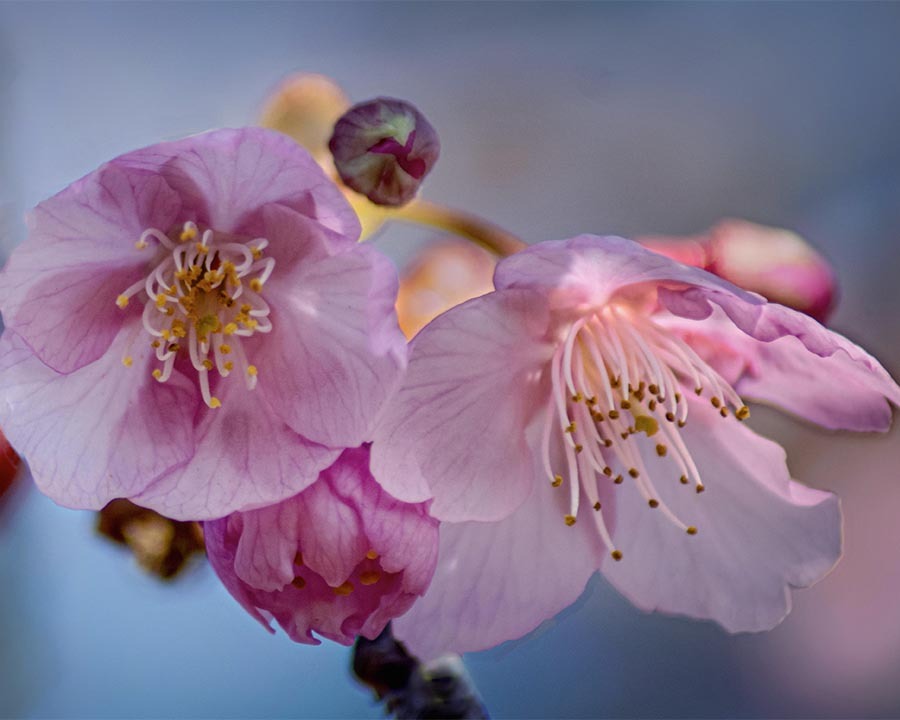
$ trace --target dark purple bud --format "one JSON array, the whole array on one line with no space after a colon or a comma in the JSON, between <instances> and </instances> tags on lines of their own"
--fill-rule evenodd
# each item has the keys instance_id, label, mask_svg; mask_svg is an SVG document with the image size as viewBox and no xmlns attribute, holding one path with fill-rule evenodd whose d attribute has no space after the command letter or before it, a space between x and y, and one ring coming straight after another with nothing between
<instances>
[{"instance_id":1,"label":"dark purple bud","mask_svg":"<svg viewBox=\"0 0 900 720\"><path fill-rule=\"evenodd\" d=\"M378 205L400 206L413 199L422 181L438 159L440 147L438 136L433 127L415 107L402 100L382 97L352 106L336 123L329 145L337 171L345 184Z\"/></svg>"}]
</instances>

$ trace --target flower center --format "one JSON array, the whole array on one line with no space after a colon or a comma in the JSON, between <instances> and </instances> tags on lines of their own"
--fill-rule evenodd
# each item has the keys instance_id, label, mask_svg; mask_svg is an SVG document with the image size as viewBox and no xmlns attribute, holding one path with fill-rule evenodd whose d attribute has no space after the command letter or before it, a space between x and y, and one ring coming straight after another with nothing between
<instances>
[{"instance_id":1,"label":"flower center","mask_svg":"<svg viewBox=\"0 0 900 720\"><path fill-rule=\"evenodd\" d=\"M152 371L153 377L164 383L170 378L178 353L185 351L197 373L203 399L210 408L221 407L221 401L210 393L209 372L216 371L223 379L236 370L244 376L248 390L256 386L258 369L247 362L241 339L271 331L270 308L261 295L264 284L274 269L275 259L262 257L269 241L261 238L243 241L207 229L201 234L195 222L185 222L176 242L155 227L145 230L136 244L137 250L145 250L153 240L157 243L158 256L146 278L127 288L115 301L124 310L132 297L139 296L143 304L142 327L149 334L159 365ZM126 354L122 363L130 367L133 359Z\"/></svg>"},{"instance_id":2,"label":"flower center","mask_svg":"<svg viewBox=\"0 0 900 720\"><path fill-rule=\"evenodd\" d=\"M698 532L695 526L685 524L661 501L641 454L640 435L656 439L655 456L671 460L679 470L678 481L683 485L693 485L698 494L705 490L700 474L679 433L688 421L688 404L680 390L691 387L698 397L706 393L722 418L747 419L749 411L732 387L679 337L659 327L654 321L613 304L574 322L553 356L550 367L552 390L543 428L542 455L544 469L555 488L568 481L571 505L564 521L571 526L575 524L582 492L593 506L597 529L615 561L623 556L614 546L603 518L599 494L601 483L622 484L627 474L652 509L659 509L671 522L692 536ZM566 465L564 474L553 470L550 447L554 426L561 432Z\"/></svg>"}]
</instances>

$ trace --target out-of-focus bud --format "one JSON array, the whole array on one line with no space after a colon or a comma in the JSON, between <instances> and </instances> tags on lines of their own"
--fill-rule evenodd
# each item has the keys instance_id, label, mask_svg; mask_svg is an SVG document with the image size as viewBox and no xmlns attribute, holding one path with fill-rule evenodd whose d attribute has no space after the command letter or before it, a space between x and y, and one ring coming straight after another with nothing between
<instances>
[{"instance_id":1,"label":"out-of-focus bud","mask_svg":"<svg viewBox=\"0 0 900 720\"><path fill-rule=\"evenodd\" d=\"M438 160L440 146L436 131L423 115L412 105L402 100L382 97L353 106L337 121L329 145L338 173L345 184L378 205L399 206L412 200L424 178Z\"/></svg>"},{"instance_id":2,"label":"out-of-focus bud","mask_svg":"<svg viewBox=\"0 0 900 720\"><path fill-rule=\"evenodd\" d=\"M339 86L327 76L311 73L299 73L286 78L268 99L260 117L260 125L279 131L293 138L297 143L306 148L318 163L327 169L331 167L331 155L327 145L335 124L350 105L350 101Z\"/></svg>"},{"instance_id":3,"label":"out-of-focus bud","mask_svg":"<svg viewBox=\"0 0 900 720\"><path fill-rule=\"evenodd\" d=\"M689 238L646 237L637 239L647 247L687 264L703 268L741 287L757 292L770 300L796 309L824 322L834 307L837 295L835 276L827 261L800 236L788 230L761 225L739 219L724 219L703 235Z\"/></svg>"},{"instance_id":4,"label":"out-of-focus bud","mask_svg":"<svg viewBox=\"0 0 900 720\"><path fill-rule=\"evenodd\" d=\"M18 472L20 465L20 458L12 448L0 430L0 497L2 497L11 486Z\"/></svg>"},{"instance_id":5,"label":"out-of-focus bud","mask_svg":"<svg viewBox=\"0 0 900 720\"><path fill-rule=\"evenodd\" d=\"M136 505L127 500L120 499L109 502L97 515L97 531L108 538L129 548L140 566L163 579L173 578L184 568L193 555L204 552L204 542L202 532L198 523L172 520L153 511Z\"/></svg>"},{"instance_id":6,"label":"out-of-focus bud","mask_svg":"<svg viewBox=\"0 0 900 720\"><path fill-rule=\"evenodd\" d=\"M425 720L433 718L464 720L486 720L489 716L482 700L459 655L449 654L424 664L408 653L403 643L394 638L389 624L374 641L359 636L354 646L352 668L358 680L372 688L379 700L384 701L387 712L394 717L409 720Z\"/></svg>"},{"instance_id":7,"label":"out-of-focus bud","mask_svg":"<svg viewBox=\"0 0 900 720\"><path fill-rule=\"evenodd\" d=\"M436 316L453 307L472 298L477 297L493 290L493 274L497 259L467 240L449 239L427 247L411 261L405 270L401 279L397 300L397 312L400 326L407 338L411 338Z\"/></svg>"}]
</instances>

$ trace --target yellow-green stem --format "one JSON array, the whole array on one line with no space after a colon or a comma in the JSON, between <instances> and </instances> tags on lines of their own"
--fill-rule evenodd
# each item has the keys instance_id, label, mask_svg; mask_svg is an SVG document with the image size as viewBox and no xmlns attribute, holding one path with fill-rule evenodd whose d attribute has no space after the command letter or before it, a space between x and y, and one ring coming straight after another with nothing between
<instances>
[{"instance_id":1,"label":"yellow-green stem","mask_svg":"<svg viewBox=\"0 0 900 720\"><path fill-rule=\"evenodd\" d=\"M505 230L474 215L423 200L416 200L408 205L398 208L391 213L390 219L420 224L438 228L471 241L488 251L500 257L506 257L528 246L523 241Z\"/></svg>"}]
</instances>

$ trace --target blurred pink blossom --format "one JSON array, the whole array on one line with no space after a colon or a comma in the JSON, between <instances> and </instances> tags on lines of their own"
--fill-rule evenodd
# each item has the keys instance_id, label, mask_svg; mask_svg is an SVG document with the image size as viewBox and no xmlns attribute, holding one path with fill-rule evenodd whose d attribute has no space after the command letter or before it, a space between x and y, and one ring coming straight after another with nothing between
<instances>
[{"instance_id":1,"label":"blurred pink blossom","mask_svg":"<svg viewBox=\"0 0 900 720\"><path fill-rule=\"evenodd\" d=\"M745 289L760 293L769 300L794 308L824 322L834 307L837 294L836 281L829 263L797 234L788 230L766 226L738 219L723 219L703 235L683 238L660 236L649 236L637 238L644 246L686 264L705 269Z\"/></svg>"},{"instance_id":2,"label":"blurred pink blossom","mask_svg":"<svg viewBox=\"0 0 900 720\"><path fill-rule=\"evenodd\" d=\"M682 265L621 238L579 237L571 240L540 243L499 262L494 279L497 290L446 312L413 339L409 369L374 438L372 471L387 492L410 503L432 499L431 513L442 521L440 559L432 586L422 601L396 623L396 633L421 654L481 649L520 636L574 601L597 569L639 607L712 619L734 632L773 628L790 610L790 588L809 586L830 570L841 553L840 511L836 497L792 481L782 449L742 424L749 412L740 395L769 402L828 428L883 432L891 422L890 402L900 403L900 390L874 357L804 314L764 300L702 270Z\"/></svg>"},{"instance_id":3,"label":"blurred pink blossom","mask_svg":"<svg viewBox=\"0 0 900 720\"><path fill-rule=\"evenodd\" d=\"M226 587L251 615L269 628L264 613L272 617L296 642L318 644L312 633L349 645L358 634L374 640L392 618L402 615L427 588L436 563L438 538L437 521L429 517L424 504L408 504L395 500L381 489L369 472L369 450L366 446L345 451L333 466L322 473L316 482L299 494L267 508L237 513L223 519L204 523L209 560Z\"/></svg>"}]
</instances>

